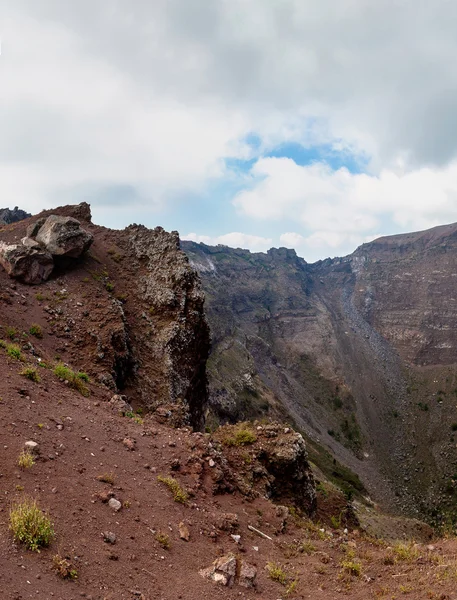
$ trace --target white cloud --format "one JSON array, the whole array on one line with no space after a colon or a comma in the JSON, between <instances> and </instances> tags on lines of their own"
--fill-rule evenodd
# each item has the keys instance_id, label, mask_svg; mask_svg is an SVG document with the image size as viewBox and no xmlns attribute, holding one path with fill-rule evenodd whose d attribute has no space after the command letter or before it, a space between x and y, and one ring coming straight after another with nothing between
<instances>
[{"instance_id":1,"label":"white cloud","mask_svg":"<svg viewBox=\"0 0 457 600\"><path fill-rule=\"evenodd\" d=\"M300 225L299 231L284 233L280 236L281 243L306 251L315 258L318 251L321 259L326 251L341 254L351 251L358 245L377 235L386 219L397 230L408 230L421 229L448 222L457 221L457 161L442 168L424 168L402 174L383 169L379 176L349 173L345 168L335 171L322 164L300 166L290 159L267 158L259 160L252 169L251 189L240 192L233 201L240 213L249 217L266 221L293 221Z\"/></svg>"},{"instance_id":2,"label":"white cloud","mask_svg":"<svg viewBox=\"0 0 457 600\"><path fill-rule=\"evenodd\" d=\"M425 3L359 0L336 3L332 0L154 0L110 1L109 5L86 0L71 3L58 0L17 0L2 7L0 74L0 195L3 204L18 205L33 212L57 204L89 199L99 222L123 225L159 209L172 211L176 198L192 198L207 190L209 181L230 179L223 159L253 157L253 150L242 139L255 132L260 138L260 152L291 140L307 145L327 143L339 150L371 155L368 175L354 175L342 169L334 173L322 164L303 169L288 160L263 159L256 162L248 188L235 199L241 214L258 219L297 221L309 247L339 250L372 232L385 230L385 222L409 229L455 220L457 140L457 72L455 68L457 4L444 0Z\"/></svg>"},{"instance_id":3,"label":"white cloud","mask_svg":"<svg viewBox=\"0 0 457 600\"><path fill-rule=\"evenodd\" d=\"M269 238L237 232L233 232L213 237L205 235L199 235L195 233L189 233L182 236L182 239L202 243L209 245L216 245L220 244L235 248L249 249L253 252L264 252L272 247L273 240Z\"/></svg>"}]
</instances>

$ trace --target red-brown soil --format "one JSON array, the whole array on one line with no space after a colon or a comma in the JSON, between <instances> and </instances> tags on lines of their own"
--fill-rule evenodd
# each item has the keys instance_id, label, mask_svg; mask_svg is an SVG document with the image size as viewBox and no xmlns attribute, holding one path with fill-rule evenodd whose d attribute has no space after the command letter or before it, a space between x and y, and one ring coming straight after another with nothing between
<instances>
[{"instance_id":1,"label":"red-brown soil","mask_svg":"<svg viewBox=\"0 0 457 600\"><path fill-rule=\"evenodd\" d=\"M319 494L316 521L298 518L293 511L287 516L266 498L249 499L238 492L214 496L212 470L208 457L209 434L194 433L188 428L175 429L146 414L143 424L114 412L108 402L114 393L97 381L98 368L82 342L88 327L110 328L110 293L80 266L34 289L11 281L0 271L0 340L20 346L21 360L8 356L7 348L0 348L0 596L6 600L74 600L81 598L96 600L163 600L212 598L274 600L281 598L352 598L360 600L380 598L457 599L457 543L453 540L438 541L431 549L424 545L388 549L387 543L368 538L353 524L341 520L341 496L334 500L325 489ZM35 498L52 519L57 536L50 547L33 553L14 541L8 524L11 503L26 496ZM198 571L229 551L257 568L257 589L220 587L200 575ZM38 357L50 367L62 359L74 369L87 371L92 377L87 398L56 377L51 368L38 367ZM177 503L157 475L174 476L190 494L187 504ZM17 459L27 440L39 443L40 454L32 468L20 470ZM76 581L62 580L53 570L53 555L66 556L78 573ZM115 234L102 229L93 252L114 271L103 245L109 248ZM136 275L118 267L116 282L119 293L128 293ZM272 562L282 567L286 586L270 578L266 566ZM236 513L239 524L232 532L220 527L226 513ZM40 382L30 381L19 373L27 366L36 366ZM111 492L124 506L116 514L105 501ZM180 540L178 526L183 521L191 532L189 541ZM168 535L171 547L165 550L156 539L157 532ZM33 322L42 326L43 338L36 338L28 332ZM111 531L117 536L115 545L105 543L102 533ZM250 524L272 538L266 540L247 528ZM114 478L112 484L99 481L106 473ZM131 306L127 318L140 320ZM127 389L130 399L135 400L135 389ZM230 534L241 535L239 545Z\"/></svg>"}]
</instances>

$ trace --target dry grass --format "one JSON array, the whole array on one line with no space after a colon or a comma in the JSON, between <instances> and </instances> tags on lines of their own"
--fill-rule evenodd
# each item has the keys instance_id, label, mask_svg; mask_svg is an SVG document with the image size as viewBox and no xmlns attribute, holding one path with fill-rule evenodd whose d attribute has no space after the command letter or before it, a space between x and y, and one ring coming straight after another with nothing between
<instances>
[{"instance_id":1,"label":"dry grass","mask_svg":"<svg viewBox=\"0 0 457 600\"><path fill-rule=\"evenodd\" d=\"M18 460L18 466L23 470L31 468L35 463L34 457L33 457L32 453L27 450L23 450L19 455Z\"/></svg>"},{"instance_id":2,"label":"dry grass","mask_svg":"<svg viewBox=\"0 0 457 600\"><path fill-rule=\"evenodd\" d=\"M35 551L39 551L40 547L48 547L54 538L54 533L53 526L50 520L42 511L39 507L35 499L29 498L25 499L12 505L9 516L9 527L13 534L15 540L21 542L29 549Z\"/></svg>"},{"instance_id":3,"label":"dry grass","mask_svg":"<svg viewBox=\"0 0 457 600\"><path fill-rule=\"evenodd\" d=\"M157 478L159 482L163 483L169 488L173 495L174 501L179 503L186 504L188 500L188 495L186 491L181 487L178 481L171 477L167 476L159 475Z\"/></svg>"}]
</instances>

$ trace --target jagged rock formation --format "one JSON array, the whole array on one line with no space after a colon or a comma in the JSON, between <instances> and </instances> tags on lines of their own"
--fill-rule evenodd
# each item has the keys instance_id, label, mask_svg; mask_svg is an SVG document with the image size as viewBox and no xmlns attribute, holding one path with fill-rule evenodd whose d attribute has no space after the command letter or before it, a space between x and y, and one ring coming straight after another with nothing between
<instances>
[{"instance_id":1,"label":"jagged rock formation","mask_svg":"<svg viewBox=\"0 0 457 600\"><path fill-rule=\"evenodd\" d=\"M262 425L257 422L253 428L244 423L233 426L227 425L218 429L211 439L215 444L210 449L208 455L213 462L212 477L214 481L214 489L218 492L237 490L250 497L258 496L271 498L276 502L291 502L311 515L316 511L316 491L314 479L308 459L305 443L302 435L289 428L277 423Z\"/></svg>"},{"instance_id":2,"label":"jagged rock formation","mask_svg":"<svg viewBox=\"0 0 457 600\"><path fill-rule=\"evenodd\" d=\"M43 312L41 318L47 324L55 354L89 374L114 392L122 391L135 409L140 407L157 410L165 421L178 425L186 422L201 429L207 398L206 361L209 350L209 331L204 314L204 298L198 276L179 247L179 236L159 228L149 230L136 224L122 231L114 231L91 224L90 206L84 203L78 206L60 207L6 227L0 234L0 260L13 276L26 283L42 283L36 288ZM2 286L1 300L7 306L3 318L6 323L8 307L14 304L15 292L8 284Z\"/></svg>"},{"instance_id":3,"label":"jagged rock formation","mask_svg":"<svg viewBox=\"0 0 457 600\"><path fill-rule=\"evenodd\" d=\"M266 254L184 242L183 247L203 279L214 342L209 364L211 407L218 420L229 421L266 414L286 416L318 446L326 446L338 459L361 476L372 494L392 509L433 519L453 511L454 477L457 467L453 429L456 421L455 402L457 391L457 343L455 278L457 273L457 224L418 233L382 238L359 248L351 256L308 264L288 249L271 250Z\"/></svg>"},{"instance_id":4,"label":"jagged rock formation","mask_svg":"<svg viewBox=\"0 0 457 600\"><path fill-rule=\"evenodd\" d=\"M11 224L25 219L32 216L32 215L16 207L12 210L6 208L0 209L0 225Z\"/></svg>"}]
</instances>

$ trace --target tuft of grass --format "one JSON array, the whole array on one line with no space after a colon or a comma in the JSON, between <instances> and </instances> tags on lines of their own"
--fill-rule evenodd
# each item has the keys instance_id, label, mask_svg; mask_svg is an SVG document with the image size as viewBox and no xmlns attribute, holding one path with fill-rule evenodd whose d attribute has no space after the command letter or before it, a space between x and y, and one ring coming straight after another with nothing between
<instances>
[{"instance_id":1,"label":"tuft of grass","mask_svg":"<svg viewBox=\"0 0 457 600\"><path fill-rule=\"evenodd\" d=\"M115 481L115 475L112 473L104 473L98 476L97 475L97 480L111 485L114 485Z\"/></svg>"},{"instance_id":2,"label":"tuft of grass","mask_svg":"<svg viewBox=\"0 0 457 600\"><path fill-rule=\"evenodd\" d=\"M341 563L341 568L348 573L353 576L359 577L361 575L362 571L362 567L360 563L354 560L343 560Z\"/></svg>"},{"instance_id":3,"label":"tuft of grass","mask_svg":"<svg viewBox=\"0 0 457 600\"><path fill-rule=\"evenodd\" d=\"M244 445L253 444L257 439L255 433L251 430L247 424L239 424L234 430L232 436L226 437L223 441L224 444L228 446L240 446Z\"/></svg>"},{"instance_id":4,"label":"tuft of grass","mask_svg":"<svg viewBox=\"0 0 457 600\"><path fill-rule=\"evenodd\" d=\"M19 454L18 461L18 466L22 469L24 470L32 467L35 463L34 457L33 457L32 453L26 450L24 450Z\"/></svg>"},{"instance_id":5,"label":"tuft of grass","mask_svg":"<svg viewBox=\"0 0 457 600\"><path fill-rule=\"evenodd\" d=\"M37 301L43 301L45 299L43 295L44 294L38 293L37 293L35 297L36 297Z\"/></svg>"},{"instance_id":6,"label":"tuft of grass","mask_svg":"<svg viewBox=\"0 0 457 600\"><path fill-rule=\"evenodd\" d=\"M8 325L5 330L7 336L10 340L14 340L17 337L18 333L17 329L13 327L9 327Z\"/></svg>"},{"instance_id":7,"label":"tuft of grass","mask_svg":"<svg viewBox=\"0 0 457 600\"><path fill-rule=\"evenodd\" d=\"M89 396L90 393L89 390L85 384L85 382L89 381L89 378L86 373L80 372L76 373L73 370L62 363L58 363L54 368L54 374L60 379L64 381L68 381L68 384L73 388L80 392L84 396Z\"/></svg>"},{"instance_id":8,"label":"tuft of grass","mask_svg":"<svg viewBox=\"0 0 457 600\"><path fill-rule=\"evenodd\" d=\"M272 562L268 562L266 566L268 573L269 578L279 583L284 586L286 586L288 580L288 576L286 570L277 563Z\"/></svg>"},{"instance_id":9,"label":"tuft of grass","mask_svg":"<svg viewBox=\"0 0 457 600\"><path fill-rule=\"evenodd\" d=\"M22 356L20 348L15 344L8 344L6 347L6 351L8 356L17 360L22 360Z\"/></svg>"},{"instance_id":10,"label":"tuft of grass","mask_svg":"<svg viewBox=\"0 0 457 600\"><path fill-rule=\"evenodd\" d=\"M108 281L105 285L106 290L111 293L112 292L113 292L115 287L113 283L109 282Z\"/></svg>"},{"instance_id":11,"label":"tuft of grass","mask_svg":"<svg viewBox=\"0 0 457 600\"><path fill-rule=\"evenodd\" d=\"M76 580L78 576L77 570L73 567L71 563L67 558L63 557L59 554L55 554L53 558L53 567L57 574L64 579Z\"/></svg>"},{"instance_id":12,"label":"tuft of grass","mask_svg":"<svg viewBox=\"0 0 457 600\"><path fill-rule=\"evenodd\" d=\"M419 557L419 553L417 548L414 542L406 542L408 543L401 542L397 542L393 548L393 555L396 562L399 561L411 562L415 560Z\"/></svg>"},{"instance_id":13,"label":"tuft of grass","mask_svg":"<svg viewBox=\"0 0 457 600\"><path fill-rule=\"evenodd\" d=\"M0 348L6 349L7 347L7 343L2 339L0 339Z\"/></svg>"},{"instance_id":14,"label":"tuft of grass","mask_svg":"<svg viewBox=\"0 0 457 600\"><path fill-rule=\"evenodd\" d=\"M142 417L138 414L135 414L135 413L131 411L127 411L125 414L125 417L131 418L131 419L137 423L137 424L142 425L144 421Z\"/></svg>"},{"instance_id":15,"label":"tuft of grass","mask_svg":"<svg viewBox=\"0 0 457 600\"><path fill-rule=\"evenodd\" d=\"M311 542L307 540L305 540L300 543L298 547L298 551L305 554L310 555L314 554L317 550L315 545Z\"/></svg>"},{"instance_id":16,"label":"tuft of grass","mask_svg":"<svg viewBox=\"0 0 457 600\"><path fill-rule=\"evenodd\" d=\"M156 541L160 544L162 548L167 550L171 548L171 543L169 537L166 533L158 532L157 532L155 536Z\"/></svg>"},{"instance_id":17,"label":"tuft of grass","mask_svg":"<svg viewBox=\"0 0 457 600\"><path fill-rule=\"evenodd\" d=\"M169 488L173 495L174 501L179 503L186 504L188 500L188 495L186 491L182 488L177 480L172 477L168 476L158 475L157 480L165 485Z\"/></svg>"},{"instance_id":18,"label":"tuft of grass","mask_svg":"<svg viewBox=\"0 0 457 600\"><path fill-rule=\"evenodd\" d=\"M36 368L32 367L27 367L20 371L20 375L24 376L25 377L31 381L38 383L40 382L40 378Z\"/></svg>"},{"instance_id":19,"label":"tuft of grass","mask_svg":"<svg viewBox=\"0 0 457 600\"><path fill-rule=\"evenodd\" d=\"M42 328L39 324L32 324L29 329L29 333L35 337L40 339L43 337L43 333Z\"/></svg>"},{"instance_id":20,"label":"tuft of grass","mask_svg":"<svg viewBox=\"0 0 457 600\"><path fill-rule=\"evenodd\" d=\"M9 515L9 527L13 534L15 540L24 544L26 548L38 552L40 548L49 546L55 536L52 523L39 507L35 499L31 498L25 498L25 499L12 505Z\"/></svg>"}]
</instances>

